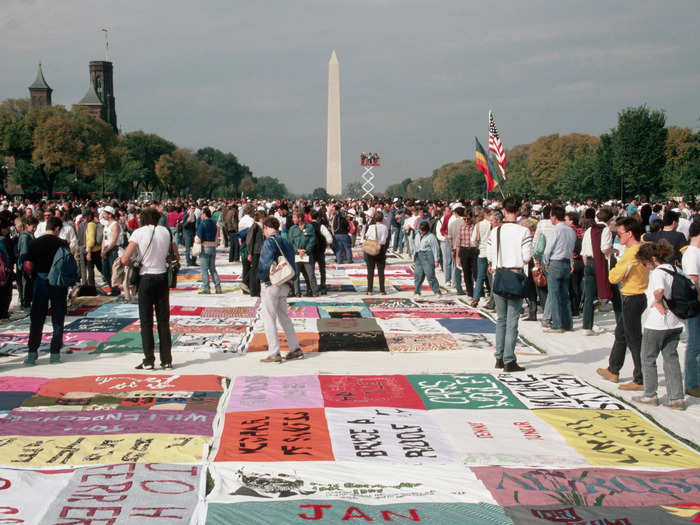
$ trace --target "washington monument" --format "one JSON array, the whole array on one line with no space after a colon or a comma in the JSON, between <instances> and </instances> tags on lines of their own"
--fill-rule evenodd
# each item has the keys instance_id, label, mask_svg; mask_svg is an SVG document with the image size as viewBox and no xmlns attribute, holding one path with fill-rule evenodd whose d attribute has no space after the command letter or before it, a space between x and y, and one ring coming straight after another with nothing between
<instances>
[{"instance_id":1,"label":"washington monument","mask_svg":"<svg viewBox=\"0 0 700 525\"><path fill-rule=\"evenodd\" d=\"M334 49L329 60L328 85L328 119L327 142L327 158L326 191L331 195L340 195L342 191L341 148L340 107L339 78L339 62Z\"/></svg>"}]
</instances>

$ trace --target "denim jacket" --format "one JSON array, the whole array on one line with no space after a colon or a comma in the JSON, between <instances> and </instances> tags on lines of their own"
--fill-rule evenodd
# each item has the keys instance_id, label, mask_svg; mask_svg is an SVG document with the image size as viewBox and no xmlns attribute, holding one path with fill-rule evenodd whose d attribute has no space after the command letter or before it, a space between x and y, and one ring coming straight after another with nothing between
<instances>
[{"instance_id":1,"label":"denim jacket","mask_svg":"<svg viewBox=\"0 0 700 525\"><path fill-rule=\"evenodd\" d=\"M270 285L269 275L270 267L280 254L280 248L295 271L295 279L298 275L298 271L295 264L295 250L289 242L278 234L267 238L264 242L262 246L258 267L258 278L267 285Z\"/></svg>"}]
</instances>

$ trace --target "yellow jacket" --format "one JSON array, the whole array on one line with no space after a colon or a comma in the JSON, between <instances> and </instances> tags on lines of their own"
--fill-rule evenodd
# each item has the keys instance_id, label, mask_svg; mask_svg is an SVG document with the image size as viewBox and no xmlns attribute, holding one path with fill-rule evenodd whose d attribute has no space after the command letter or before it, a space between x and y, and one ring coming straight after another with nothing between
<instances>
[{"instance_id":1,"label":"yellow jacket","mask_svg":"<svg viewBox=\"0 0 700 525\"><path fill-rule=\"evenodd\" d=\"M645 293L648 284L649 270L645 267L636 259L636 255L641 245L641 243L630 248L626 248L622 256L614 267L609 271L609 279L610 283L615 284L622 282L620 291L624 296L636 295Z\"/></svg>"},{"instance_id":2,"label":"yellow jacket","mask_svg":"<svg viewBox=\"0 0 700 525\"><path fill-rule=\"evenodd\" d=\"M99 252L101 249L101 245L96 243L96 237L97 225L94 221L90 221L86 227L85 239L86 251L95 252Z\"/></svg>"}]
</instances>

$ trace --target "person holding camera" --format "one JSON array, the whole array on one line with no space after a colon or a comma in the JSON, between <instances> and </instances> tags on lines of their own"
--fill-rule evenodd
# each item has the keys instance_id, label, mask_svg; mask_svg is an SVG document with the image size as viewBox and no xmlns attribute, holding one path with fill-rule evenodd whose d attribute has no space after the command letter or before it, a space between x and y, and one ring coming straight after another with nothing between
<instances>
[{"instance_id":1,"label":"person holding camera","mask_svg":"<svg viewBox=\"0 0 700 525\"><path fill-rule=\"evenodd\" d=\"M139 274L138 297L140 327L144 359L135 369L153 370L155 365L153 326L153 310L155 310L159 340L161 367L165 369L172 369L172 357L171 350L172 342L169 324L170 311L168 279L168 256L171 251L179 259L177 247L168 228L158 225L161 213L155 208L145 208L141 214L141 226L132 233L125 252L121 259L122 264L127 266L133 255L137 255L134 266L138 268Z\"/></svg>"}]
</instances>

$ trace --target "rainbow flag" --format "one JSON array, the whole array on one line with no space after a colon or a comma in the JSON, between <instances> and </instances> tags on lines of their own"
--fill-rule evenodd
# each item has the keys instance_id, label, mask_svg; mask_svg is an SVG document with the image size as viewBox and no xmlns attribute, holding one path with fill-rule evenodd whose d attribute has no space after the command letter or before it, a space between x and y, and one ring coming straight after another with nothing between
<instances>
[{"instance_id":1,"label":"rainbow flag","mask_svg":"<svg viewBox=\"0 0 700 525\"><path fill-rule=\"evenodd\" d=\"M498 183L493 176L493 167L477 137L475 137L475 146L476 150L475 155L475 162L477 169L484 174L488 191L490 192L494 190Z\"/></svg>"}]
</instances>

